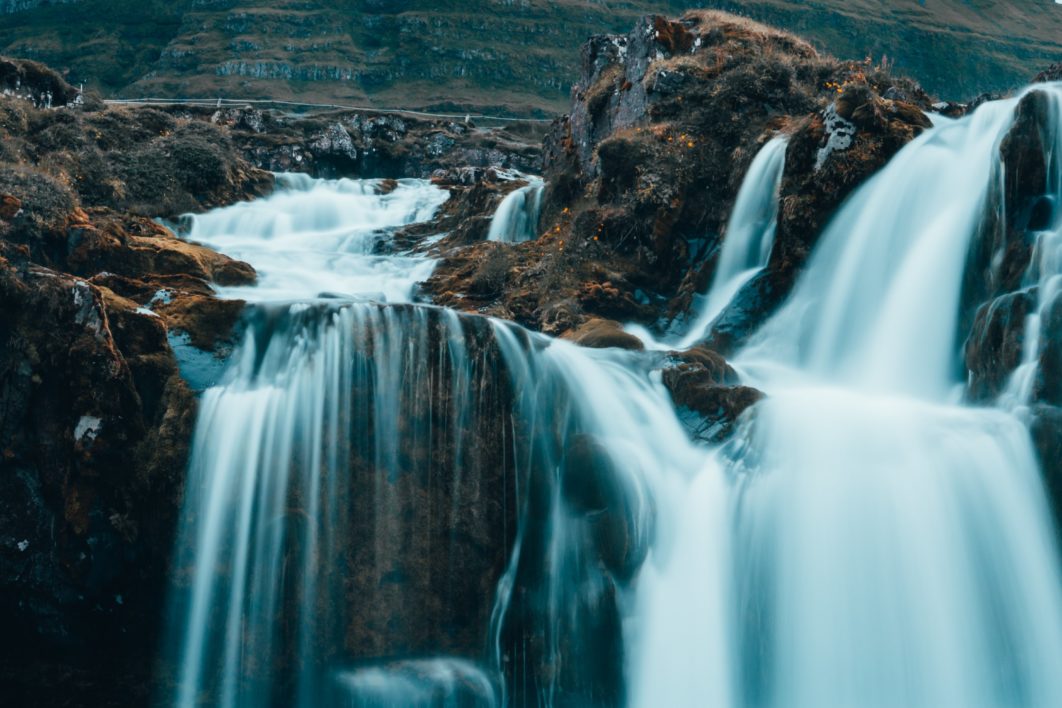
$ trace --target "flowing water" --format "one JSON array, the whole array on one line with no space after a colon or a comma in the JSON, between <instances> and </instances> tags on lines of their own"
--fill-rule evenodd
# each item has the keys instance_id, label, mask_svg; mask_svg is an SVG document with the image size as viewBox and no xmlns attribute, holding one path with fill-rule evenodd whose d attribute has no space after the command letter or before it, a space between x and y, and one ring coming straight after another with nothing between
<instances>
[{"instance_id":1,"label":"flowing water","mask_svg":"<svg viewBox=\"0 0 1062 708\"><path fill-rule=\"evenodd\" d=\"M529 182L526 186L518 188L507 195L500 204L492 220L488 234L488 240L505 243L518 243L538 238L537 230L545 185L541 178L532 176L527 178Z\"/></svg>"},{"instance_id":2,"label":"flowing water","mask_svg":"<svg viewBox=\"0 0 1062 708\"><path fill-rule=\"evenodd\" d=\"M737 294L739 290L767 265L773 245L777 226L778 194L784 171L786 150L789 142L787 136L777 136L766 143L751 163L738 194L726 230L709 290L696 298L689 324L684 335L657 341L643 326L631 325L626 329L643 340L648 347L656 349L668 348L685 349L703 339L712 323Z\"/></svg>"},{"instance_id":3,"label":"flowing water","mask_svg":"<svg viewBox=\"0 0 1062 708\"><path fill-rule=\"evenodd\" d=\"M721 449L691 442L659 378L664 354L585 350L502 323L408 302L433 263L404 255L381 255L394 228L429 216L446 195L425 183L407 181L388 195L374 182L319 182L289 176L275 197L198 217L189 236L249 261L262 273L259 286L223 291L256 303L223 383L203 393L182 521L170 639L176 662L175 693L164 704L412 706L1062 706L1062 584L1052 522L1028 431L1010 409L963 407L958 318L967 250L984 212L1001 140L1011 125L1015 101L1001 101L927 131L849 199L832 221L789 300L733 362L747 383L767 392ZM770 249L786 140L777 138L756 157L735 207L715 282L696 320L704 320L764 264ZM1041 234L1029 280L1045 304L1058 276L1057 220ZM481 627L480 642L455 639L453 624ZM1038 328L1029 326L1026 349L1039 351ZM489 573L473 573L470 558L489 561Z\"/></svg>"}]
</instances>

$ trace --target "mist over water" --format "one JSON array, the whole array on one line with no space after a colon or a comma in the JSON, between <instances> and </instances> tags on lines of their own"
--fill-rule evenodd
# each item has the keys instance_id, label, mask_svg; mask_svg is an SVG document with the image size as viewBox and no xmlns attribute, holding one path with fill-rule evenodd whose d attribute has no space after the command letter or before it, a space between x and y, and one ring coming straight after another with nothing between
<instances>
[{"instance_id":1,"label":"mist over water","mask_svg":"<svg viewBox=\"0 0 1062 708\"><path fill-rule=\"evenodd\" d=\"M1012 122L1017 99L984 104L972 117L939 123L905 148L837 211L790 298L733 361L744 381L768 395L742 418L734 438L717 449L690 441L659 378L662 354L587 350L504 323L405 302L434 265L427 259L372 254L396 227L429 218L447 194L426 183L410 181L383 195L375 183L283 177L277 195L196 218L188 235L256 266L259 285L222 292L257 303L224 383L206 392L201 404L179 551L193 572L175 598L170 633L179 668L176 705L254 706L272 704L379 706L1062 706L1062 581L1053 525L1028 430L1015 411L1025 401L1040 346L1037 309L1026 328L1026 357L998 407L964 407L959 324L960 298L970 242L985 215L1002 139ZM342 563L354 550L346 534L355 489L373 488L373 559L382 569L405 551L394 539L423 532L389 482L408 472L405 452L437 436L446 440L451 524L492 464L474 433L498 422L512 461L515 519L480 653L475 656L388 656L367 664L351 660L337 630L363 609L344 604ZM737 199L714 281L683 338L656 346L689 346L765 263L772 247L787 140L779 136L756 156ZM1027 282L1046 304L1060 277L1058 210L1040 234ZM495 220L515 242L532 191L504 201ZM397 606L405 618L418 614L424 599L409 592ZM483 386L503 392L493 408L477 398ZM280 663L295 677L285 682L261 667ZM443 464L440 457L418 461L425 476ZM1045 87L1057 112L1062 89ZM1062 190L1057 153L1052 188Z\"/></svg>"}]
</instances>

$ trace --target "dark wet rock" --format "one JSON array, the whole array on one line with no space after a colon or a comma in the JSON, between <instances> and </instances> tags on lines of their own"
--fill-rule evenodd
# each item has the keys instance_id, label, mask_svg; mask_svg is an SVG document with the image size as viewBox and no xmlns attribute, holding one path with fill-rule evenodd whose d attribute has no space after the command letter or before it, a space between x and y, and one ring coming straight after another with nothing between
<instances>
[{"instance_id":1,"label":"dark wet rock","mask_svg":"<svg viewBox=\"0 0 1062 708\"><path fill-rule=\"evenodd\" d=\"M1055 515L1056 529L1062 536L1062 407L1041 404L1032 407L1030 429L1033 441L1041 466L1044 484Z\"/></svg>"},{"instance_id":2,"label":"dark wet rock","mask_svg":"<svg viewBox=\"0 0 1062 708\"><path fill-rule=\"evenodd\" d=\"M680 411L680 417L695 438L712 443L722 442L733 433L736 422L745 411L764 398L764 394L758 390L741 384L736 373L717 352L701 347L697 347L687 351L671 353L674 363L663 370L663 382Z\"/></svg>"},{"instance_id":3,"label":"dark wet rock","mask_svg":"<svg viewBox=\"0 0 1062 708\"><path fill-rule=\"evenodd\" d=\"M1034 396L1036 400L1056 406L1062 406L1062 293L1058 293L1044 310L1041 325L1041 347L1039 353L1038 377L1034 385Z\"/></svg>"},{"instance_id":4,"label":"dark wet rock","mask_svg":"<svg viewBox=\"0 0 1062 708\"><path fill-rule=\"evenodd\" d=\"M1048 227L1056 215L1055 197L1049 193L1047 140L1052 130L1048 98L1041 91L1031 91L1019 102L1011 128L1000 144L1001 174L993 175L984 219L971 244L963 286L960 336L967 337L967 368L972 374L969 396L977 401L998 393L1001 383L1019 363L1020 337L1025 328L1020 313L1029 311L1037 294L1035 289L1027 291L1026 275L1029 270L1038 231ZM1054 386L1047 381L1052 375L1051 337L1045 335L1040 378L1035 387L1042 401L1053 397Z\"/></svg>"},{"instance_id":5,"label":"dark wet rock","mask_svg":"<svg viewBox=\"0 0 1062 708\"><path fill-rule=\"evenodd\" d=\"M616 578L626 581L631 579L644 560L648 549L645 538L640 536L637 525L640 520L637 503L645 494L638 481L616 465L606 449L590 435L580 434L569 440L565 450L562 471L562 494L575 512L585 516L593 543L604 564Z\"/></svg>"},{"instance_id":6,"label":"dark wet rock","mask_svg":"<svg viewBox=\"0 0 1062 708\"><path fill-rule=\"evenodd\" d=\"M1035 239L1030 232L1045 226L1043 219L1051 213L1048 200L1047 165L1045 154L1045 137L1049 128L1049 113L1047 96L1038 90L1027 94L1017 105L1013 125L999 146L1003 175L993 175L993 185L1002 184L1002 189L991 188L982 224L971 245L963 289L964 317L962 330L967 331L975 311L982 303L1020 288L1022 279L1028 267Z\"/></svg>"},{"instance_id":7,"label":"dark wet rock","mask_svg":"<svg viewBox=\"0 0 1062 708\"><path fill-rule=\"evenodd\" d=\"M0 475L0 608L7 632L0 681L11 704L62 704L73 690L83 704L111 705L150 700L151 657L157 644L165 574L195 406L176 369L158 318L138 312L135 305L72 276L30 264L0 259L0 446L4 474Z\"/></svg>"},{"instance_id":8,"label":"dark wet rock","mask_svg":"<svg viewBox=\"0 0 1062 708\"><path fill-rule=\"evenodd\" d=\"M612 320L598 319L590 319L576 329L564 333L563 338L585 347L596 348L616 348L638 350L644 349L644 343L635 336L624 331L621 324Z\"/></svg>"},{"instance_id":9,"label":"dark wet rock","mask_svg":"<svg viewBox=\"0 0 1062 708\"><path fill-rule=\"evenodd\" d=\"M967 393L972 401L991 401L1001 393L1015 368L1021 363L1025 330L1025 319L1036 305L1036 292L1023 290L1002 296L982 306L978 311L965 346L965 363L970 374Z\"/></svg>"},{"instance_id":10,"label":"dark wet rock","mask_svg":"<svg viewBox=\"0 0 1062 708\"><path fill-rule=\"evenodd\" d=\"M1062 63L1057 63L1051 65L1043 71L1036 75L1033 80L1033 83L1045 83L1062 81Z\"/></svg>"}]
</instances>

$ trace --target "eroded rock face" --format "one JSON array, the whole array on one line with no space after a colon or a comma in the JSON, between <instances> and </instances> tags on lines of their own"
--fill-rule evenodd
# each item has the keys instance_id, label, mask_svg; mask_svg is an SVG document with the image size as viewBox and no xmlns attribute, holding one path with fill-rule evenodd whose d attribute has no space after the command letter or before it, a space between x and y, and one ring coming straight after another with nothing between
<instances>
[{"instance_id":1,"label":"eroded rock face","mask_svg":"<svg viewBox=\"0 0 1062 708\"><path fill-rule=\"evenodd\" d=\"M549 334L561 334L594 317L659 325L661 312L681 317L710 280L729 211L747 167L763 142L780 130L792 134L792 164L787 164L777 251L769 270L746 290L708 343L725 350L743 339L784 297L826 220L843 198L929 123L919 107L928 105L928 97L913 83L891 77L864 64L845 64L818 54L810 45L788 34L718 12L690 12L680 20L645 17L629 35L593 37L583 48L582 74L574 89L571 114L555 122L545 142L544 166L547 183L538 240L509 247L511 255L504 280L487 294L472 287L482 262L499 258L492 250L478 246L449 252L426 287L440 304L507 317ZM831 135L823 118L828 112L849 127L843 140Z\"/></svg>"},{"instance_id":2,"label":"eroded rock face","mask_svg":"<svg viewBox=\"0 0 1062 708\"><path fill-rule=\"evenodd\" d=\"M244 304L215 300L208 283L245 284L256 279L252 267L180 239L158 224L130 211L163 214L227 203L269 190L273 180L228 150L219 132L201 125L190 129L155 111L94 110L84 105L46 108L19 97L0 97L0 396L0 608L10 640L0 649L5 699L15 704L125 705L150 703L165 599L165 586L197 401L180 373L171 338L184 336L210 360L228 347Z\"/></svg>"},{"instance_id":3,"label":"eroded rock face","mask_svg":"<svg viewBox=\"0 0 1062 708\"><path fill-rule=\"evenodd\" d=\"M6 699L16 703L50 702L49 689L60 703L74 690L83 704L114 705L149 700L152 651L157 641L164 580L194 413L194 400L178 374L161 320L81 279L27 262L17 263L0 258L0 452L0 607L8 632L2 664Z\"/></svg>"}]
</instances>

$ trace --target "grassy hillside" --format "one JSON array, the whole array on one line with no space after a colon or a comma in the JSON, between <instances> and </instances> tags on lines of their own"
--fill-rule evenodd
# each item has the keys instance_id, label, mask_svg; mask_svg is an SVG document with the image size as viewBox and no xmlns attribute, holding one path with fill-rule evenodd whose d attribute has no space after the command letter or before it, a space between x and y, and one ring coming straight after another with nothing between
<instances>
[{"instance_id":1,"label":"grassy hillside","mask_svg":"<svg viewBox=\"0 0 1062 708\"><path fill-rule=\"evenodd\" d=\"M521 113L564 111L581 44L589 34L627 30L637 16L651 12L678 13L690 7L709 6L739 12L797 32L841 58L888 57L940 96L958 98L1020 84L1048 63L1062 59L1062 5L1046 0L699 0L251 0L70 0L66 4L32 3L41 6L4 15L0 28L0 53L37 59L67 71L72 82L84 81L110 95L266 97L410 107L493 109Z\"/></svg>"}]
</instances>

